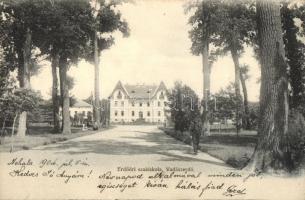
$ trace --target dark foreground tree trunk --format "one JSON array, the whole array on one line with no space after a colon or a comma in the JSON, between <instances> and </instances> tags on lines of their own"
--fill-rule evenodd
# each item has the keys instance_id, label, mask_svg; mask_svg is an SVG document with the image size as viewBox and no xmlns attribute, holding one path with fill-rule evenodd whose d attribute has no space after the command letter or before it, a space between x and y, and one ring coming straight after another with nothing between
<instances>
[{"instance_id":1,"label":"dark foreground tree trunk","mask_svg":"<svg viewBox=\"0 0 305 200\"><path fill-rule=\"evenodd\" d=\"M69 94L69 90L67 82L67 75L68 67L67 58L63 57L60 57L59 63L60 71L61 84L62 98L62 124L62 133L65 134L69 134L71 133L70 116L69 110L70 104Z\"/></svg>"},{"instance_id":2,"label":"dark foreground tree trunk","mask_svg":"<svg viewBox=\"0 0 305 200\"><path fill-rule=\"evenodd\" d=\"M240 79L242 87L244 100L244 112L243 127L248 130L250 129L249 113L248 96L247 90L246 83L245 79L242 73L240 71Z\"/></svg>"},{"instance_id":3,"label":"dark foreground tree trunk","mask_svg":"<svg viewBox=\"0 0 305 200\"><path fill-rule=\"evenodd\" d=\"M19 67L23 68L21 70L22 74L19 75L20 80L20 87L25 89L29 89L30 87L30 76L29 67L31 59L31 53L32 35L30 29L28 28L26 32L25 39L22 52L23 64L23 65ZM26 133L27 111L26 113L25 111L21 113L19 118L17 136L20 137L24 137Z\"/></svg>"},{"instance_id":4,"label":"dark foreground tree trunk","mask_svg":"<svg viewBox=\"0 0 305 200\"><path fill-rule=\"evenodd\" d=\"M236 132L238 136L240 131L240 130L242 122L241 123L242 107L242 99L240 89L240 73L239 56L237 50L234 44L231 47L231 54L233 59L235 72L235 82L234 87L235 85L236 104L236 111L235 115L236 121ZM235 43L234 40L233 43Z\"/></svg>"},{"instance_id":5,"label":"dark foreground tree trunk","mask_svg":"<svg viewBox=\"0 0 305 200\"><path fill-rule=\"evenodd\" d=\"M57 70L59 63L59 55L60 54L56 53L52 56L52 94L53 112L53 124L54 122L53 130L55 133L59 133L60 131L60 122L59 111L59 107L58 88L58 83Z\"/></svg>"},{"instance_id":6,"label":"dark foreground tree trunk","mask_svg":"<svg viewBox=\"0 0 305 200\"><path fill-rule=\"evenodd\" d=\"M97 42L97 33L95 33L94 44L94 67L95 71L94 88L94 122L96 126L96 128L99 128L100 126L100 118L101 120L100 111L100 102L99 85L99 56Z\"/></svg>"},{"instance_id":7,"label":"dark foreground tree trunk","mask_svg":"<svg viewBox=\"0 0 305 200\"><path fill-rule=\"evenodd\" d=\"M287 143L288 124L288 96L287 69L284 57L284 52L280 14L280 6L278 1L269 1L259 0L257 3L258 26L259 42L260 47L261 75L260 106L259 127L258 131L259 139L254 154L248 166L251 170L267 171L280 170L291 170L291 160Z\"/></svg>"}]
</instances>

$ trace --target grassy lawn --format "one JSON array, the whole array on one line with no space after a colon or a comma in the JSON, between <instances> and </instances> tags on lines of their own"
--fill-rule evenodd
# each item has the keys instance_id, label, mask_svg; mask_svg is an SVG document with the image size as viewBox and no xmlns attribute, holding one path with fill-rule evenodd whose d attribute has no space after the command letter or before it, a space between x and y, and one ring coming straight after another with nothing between
<instances>
[{"instance_id":1,"label":"grassy lawn","mask_svg":"<svg viewBox=\"0 0 305 200\"><path fill-rule=\"evenodd\" d=\"M12 140L13 142L13 151L26 150L33 148L38 146L51 144L83 136L92 134L101 131L105 130L106 128L101 129L97 131L90 130L82 131L82 129L73 127L71 129L72 133L68 135L64 135L60 133L52 133L52 127L48 126L43 126L45 127L30 127L27 134L25 138L20 138L14 136L13 138L9 137L11 136L1 137L0 152L10 152L11 148Z\"/></svg>"},{"instance_id":2,"label":"grassy lawn","mask_svg":"<svg viewBox=\"0 0 305 200\"><path fill-rule=\"evenodd\" d=\"M211 132L211 136L202 136L200 140L200 150L209 154L217 158L222 160L228 164L235 168L243 168L250 158L254 150L257 138L255 131L241 131L238 137L235 132L231 131L227 131L225 132ZM162 129L169 135L187 144L191 145L191 138L188 132L181 133L177 133L172 129Z\"/></svg>"}]
</instances>

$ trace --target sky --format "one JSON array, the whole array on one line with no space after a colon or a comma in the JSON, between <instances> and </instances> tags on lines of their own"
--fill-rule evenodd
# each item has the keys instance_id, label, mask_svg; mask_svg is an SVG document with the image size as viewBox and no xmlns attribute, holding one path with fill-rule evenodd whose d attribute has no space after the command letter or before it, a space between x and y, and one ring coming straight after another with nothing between
<instances>
[{"instance_id":1,"label":"sky","mask_svg":"<svg viewBox=\"0 0 305 200\"><path fill-rule=\"evenodd\" d=\"M174 82L178 80L194 89L197 94L202 96L203 85L202 62L201 57L192 55L190 51L191 42L187 35L191 27L187 24L188 16L184 12L183 4L187 1L177 0L168 1L152 0L138 0L131 4L124 4L120 9L130 28L130 37L124 38L118 33L114 34L116 40L115 44L108 50L103 51L100 58L100 93L102 98L107 98L110 94L119 80L124 84L159 84L162 80L169 89L174 86ZM94 66L88 63L82 61L76 66L71 66L68 74L74 77L75 84L71 92L76 98L83 99L87 98L93 92L94 84ZM213 64L211 74L211 93L214 93L225 87L232 81L234 81L234 65L231 57L228 55L220 58ZM258 80L260 76L260 70L257 62L253 56L251 48L247 48L240 61L241 64L247 64L251 67L249 73L250 77L246 84L248 89L249 97L249 101L258 101L259 95L259 85ZM44 65L39 75L32 78L31 81L32 88L41 92L44 98L50 98L52 80L50 63L44 61Z\"/></svg>"}]
</instances>

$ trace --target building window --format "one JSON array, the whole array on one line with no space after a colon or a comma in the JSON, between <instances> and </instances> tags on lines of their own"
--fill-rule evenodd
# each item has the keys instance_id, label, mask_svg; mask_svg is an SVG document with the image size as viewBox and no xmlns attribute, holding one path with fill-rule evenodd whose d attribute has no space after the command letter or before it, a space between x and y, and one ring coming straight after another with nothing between
<instances>
[{"instance_id":1,"label":"building window","mask_svg":"<svg viewBox=\"0 0 305 200\"><path fill-rule=\"evenodd\" d=\"M135 102L132 102L132 107L136 106L135 105Z\"/></svg>"},{"instance_id":2,"label":"building window","mask_svg":"<svg viewBox=\"0 0 305 200\"><path fill-rule=\"evenodd\" d=\"M140 101L139 106L142 107L142 102L141 103Z\"/></svg>"},{"instance_id":3,"label":"building window","mask_svg":"<svg viewBox=\"0 0 305 200\"><path fill-rule=\"evenodd\" d=\"M121 101L121 106L124 106L124 101Z\"/></svg>"},{"instance_id":4,"label":"building window","mask_svg":"<svg viewBox=\"0 0 305 200\"><path fill-rule=\"evenodd\" d=\"M150 111L148 111L147 114L148 118L150 115Z\"/></svg>"},{"instance_id":5,"label":"building window","mask_svg":"<svg viewBox=\"0 0 305 200\"><path fill-rule=\"evenodd\" d=\"M121 116L124 116L124 111L121 111Z\"/></svg>"},{"instance_id":6,"label":"building window","mask_svg":"<svg viewBox=\"0 0 305 200\"><path fill-rule=\"evenodd\" d=\"M147 102L147 107L150 107L150 102Z\"/></svg>"},{"instance_id":7,"label":"building window","mask_svg":"<svg viewBox=\"0 0 305 200\"><path fill-rule=\"evenodd\" d=\"M116 117L118 114L118 112L116 110L114 114L115 114Z\"/></svg>"},{"instance_id":8,"label":"building window","mask_svg":"<svg viewBox=\"0 0 305 200\"><path fill-rule=\"evenodd\" d=\"M117 97L117 99L122 99L122 96L121 91L119 91Z\"/></svg>"},{"instance_id":9,"label":"building window","mask_svg":"<svg viewBox=\"0 0 305 200\"><path fill-rule=\"evenodd\" d=\"M114 102L116 107L118 105L118 101L117 101Z\"/></svg>"},{"instance_id":10,"label":"building window","mask_svg":"<svg viewBox=\"0 0 305 200\"><path fill-rule=\"evenodd\" d=\"M158 102L158 107L162 106L161 105L161 102L159 100Z\"/></svg>"},{"instance_id":11,"label":"building window","mask_svg":"<svg viewBox=\"0 0 305 200\"><path fill-rule=\"evenodd\" d=\"M162 91L159 97L159 99L164 99L164 95Z\"/></svg>"},{"instance_id":12,"label":"building window","mask_svg":"<svg viewBox=\"0 0 305 200\"><path fill-rule=\"evenodd\" d=\"M139 118L142 119L143 119L143 112L141 110L139 113Z\"/></svg>"},{"instance_id":13,"label":"building window","mask_svg":"<svg viewBox=\"0 0 305 200\"><path fill-rule=\"evenodd\" d=\"M132 116L136 115L135 114L134 110L133 112L132 110Z\"/></svg>"},{"instance_id":14,"label":"building window","mask_svg":"<svg viewBox=\"0 0 305 200\"><path fill-rule=\"evenodd\" d=\"M158 116L161 116L161 111L158 111Z\"/></svg>"}]
</instances>

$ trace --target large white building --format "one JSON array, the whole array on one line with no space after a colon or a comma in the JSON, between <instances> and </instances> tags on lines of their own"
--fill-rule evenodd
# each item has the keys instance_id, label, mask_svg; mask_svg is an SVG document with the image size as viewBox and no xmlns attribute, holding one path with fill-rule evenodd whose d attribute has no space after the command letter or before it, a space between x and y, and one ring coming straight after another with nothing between
<instances>
[{"instance_id":1,"label":"large white building","mask_svg":"<svg viewBox=\"0 0 305 200\"><path fill-rule=\"evenodd\" d=\"M127 123L140 121L144 122L157 123L164 123L166 120L166 114L167 90L164 83L162 82L158 85L146 85L142 84L134 85L124 85L119 81L110 96L110 121L116 123L122 123L127 122Z\"/></svg>"}]
</instances>

